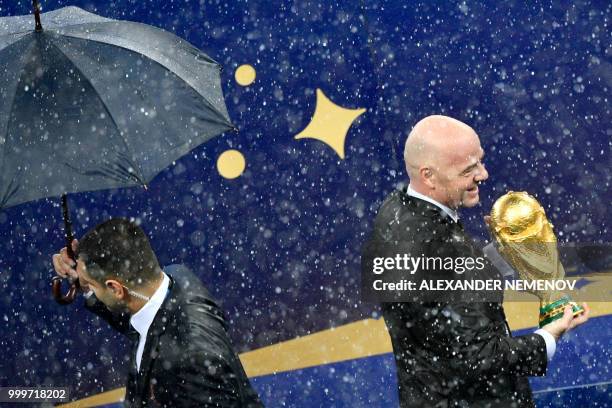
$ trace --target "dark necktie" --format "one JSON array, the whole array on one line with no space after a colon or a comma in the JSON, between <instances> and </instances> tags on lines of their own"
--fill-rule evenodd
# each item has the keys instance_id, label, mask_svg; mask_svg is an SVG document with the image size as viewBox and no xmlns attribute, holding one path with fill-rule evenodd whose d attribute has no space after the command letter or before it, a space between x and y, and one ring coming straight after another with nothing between
<instances>
[{"instance_id":1,"label":"dark necktie","mask_svg":"<svg viewBox=\"0 0 612 408\"><path fill-rule=\"evenodd\" d=\"M455 223L458 229L463 232L464 231L464 227L460 219L457 219L457 221Z\"/></svg>"}]
</instances>

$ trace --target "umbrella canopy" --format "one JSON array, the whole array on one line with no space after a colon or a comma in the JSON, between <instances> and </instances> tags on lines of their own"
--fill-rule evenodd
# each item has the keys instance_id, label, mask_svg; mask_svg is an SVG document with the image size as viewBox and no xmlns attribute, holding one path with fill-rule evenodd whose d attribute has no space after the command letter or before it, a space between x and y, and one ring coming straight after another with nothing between
<instances>
[{"instance_id":1,"label":"umbrella canopy","mask_svg":"<svg viewBox=\"0 0 612 408\"><path fill-rule=\"evenodd\" d=\"M170 33L144 24L104 18L75 7L66 7L40 15L43 29L34 30L34 19L31 15L0 18L0 209L37 199L69 193L147 184L163 169L196 146L233 127L226 109L220 84L220 65L192 45Z\"/></svg>"}]
</instances>

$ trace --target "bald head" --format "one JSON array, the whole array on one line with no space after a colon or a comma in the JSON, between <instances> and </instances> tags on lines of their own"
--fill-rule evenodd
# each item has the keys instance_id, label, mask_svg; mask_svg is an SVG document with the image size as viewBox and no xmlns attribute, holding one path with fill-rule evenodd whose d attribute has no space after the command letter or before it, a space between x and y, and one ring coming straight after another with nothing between
<instances>
[{"instance_id":1,"label":"bald head","mask_svg":"<svg viewBox=\"0 0 612 408\"><path fill-rule=\"evenodd\" d=\"M461 200L457 201L455 192L445 190L449 181L458 177L471 168L479 169L481 165L480 161L483 154L478 136L471 127L460 121L450 117L439 115L433 115L425 118L418 122L411 131L405 143L404 158L410 182L412 188L443 203L451 202L455 207L462 204ZM471 182L470 186L463 186L467 189L474 188L479 180ZM461 186L453 186L455 190Z\"/></svg>"},{"instance_id":2,"label":"bald head","mask_svg":"<svg viewBox=\"0 0 612 408\"><path fill-rule=\"evenodd\" d=\"M460 144L464 144L466 140L477 138L477 136L473 129L464 123L458 120L447 116L437 115L433 115L420 120L414 127L406 140L404 152L404 158L408 174L412 181L415 177L415 172L422 166L437 168L443 166L453 159L456 154L456 146Z\"/></svg>"}]
</instances>

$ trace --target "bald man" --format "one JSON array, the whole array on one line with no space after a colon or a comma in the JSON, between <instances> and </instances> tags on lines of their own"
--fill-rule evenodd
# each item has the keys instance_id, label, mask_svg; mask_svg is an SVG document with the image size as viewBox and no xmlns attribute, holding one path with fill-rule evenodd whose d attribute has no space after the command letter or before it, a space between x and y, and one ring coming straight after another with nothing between
<instances>
[{"instance_id":1,"label":"bald man","mask_svg":"<svg viewBox=\"0 0 612 408\"><path fill-rule=\"evenodd\" d=\"M555 354L556 341L563 333L588 319L588 306L584 315L574 318L569 307L563 318L525 336L512 337L502 307L503 291L492 301L443 300L428 302L387 302L382 304L383 315L391 337L397 367L400 407L534 407L527 376L545 376L548 360ZM382 248L400 243L405 254L414 257L484 258L484 268L475 276L493 278L501 277L464 232L458 213L459 207L473 207L479 203L479 184L489 177L483 162L484 153L477 134L471 127L453 118L436 115L424 118L415 125L406 140L404 158L410 182L406 188L395 191L384 201L377 216L370 242L370 248Z\"/></svg>"}]
</instances>

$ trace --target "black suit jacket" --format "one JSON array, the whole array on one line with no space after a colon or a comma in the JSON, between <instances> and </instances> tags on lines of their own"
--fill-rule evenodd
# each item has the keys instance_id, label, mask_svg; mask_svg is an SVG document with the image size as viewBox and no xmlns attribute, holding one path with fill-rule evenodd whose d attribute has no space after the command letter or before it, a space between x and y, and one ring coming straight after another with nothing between
<instances>
[{"instance_id":1,"label":"black suit jacket","mask_svg":"<svg viewBox=\"0 0 612 408\"><path fill-rule=\"evenodd\" d=\"M93 295L85 303L87 308L108 322L111 326L131 339L132 344L125 402L125 407L262 407L261 402L252 388L241 364L230 343L221 311L197 277L184 266L174 265L163 269L170 278L169 292L149 328L139 372L137 372L135 354L139 336L129 323L130 315L126 313L113 313Z\"/></svg>"},{"instance_id":2,"label":"black suit jacket","mask_svg":"<svg viewBox=\"0 0 612 408\"><path fill-rule=\"evenodd\" d=\"M410 303L391 302L382 304L383 315L391 337L397 368L400 401L401 407L533 407L532 396L527 376L545 375L547 360L545 340L537 334L515 337L510 334L502 306L503 292L495 302L467 302L463 301ZM473 244L461 226L431 203L409 196L405 189L393 192L382 205L377 216L369 245L378 248L399 243L411 256L482 257L482 251ZM487 261L481 276L499 276L493 266Z\"/></svg>"}]
</instances>

